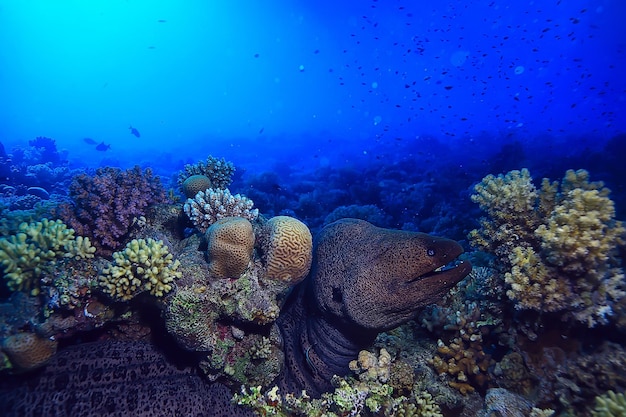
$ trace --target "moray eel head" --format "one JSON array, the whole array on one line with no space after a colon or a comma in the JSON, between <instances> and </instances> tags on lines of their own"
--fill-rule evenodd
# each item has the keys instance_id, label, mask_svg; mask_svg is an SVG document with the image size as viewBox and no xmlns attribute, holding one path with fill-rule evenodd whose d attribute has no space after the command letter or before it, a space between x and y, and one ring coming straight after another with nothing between
<instances>
[{"instance_id":1,"label":"moray eel head","mask_svg":"<svg viewBox=\"0 0 626 417\"><path fill-rule=\"evenodd\" d=\"M316 245L312 284L317 306L329 318L363 329L382 331L393 328L413 318L419 309L438 300L452 287L471 272L471 263L457 261L457 257L464 251L456 241L420 233L378 228L365 221L354 219L343 219L326 226L320 234Z\"/></svg>"}]
</instances>

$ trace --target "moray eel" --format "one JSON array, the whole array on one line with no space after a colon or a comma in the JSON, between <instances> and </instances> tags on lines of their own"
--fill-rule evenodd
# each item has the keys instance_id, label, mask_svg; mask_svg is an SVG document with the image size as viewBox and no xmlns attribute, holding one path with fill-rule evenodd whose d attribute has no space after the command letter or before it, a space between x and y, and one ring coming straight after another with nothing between
<instances>
[{"instance_id":1,"label":"moray eel","mask_svg":"<svg viewBox=\"0 0 626 417\"><path fill-rule=\"evenodd\" d=\"M370 346L379 332L391 329L413 318L420 308L437 300L472 270L468 262L452 263L463 251L460 245L453 241L420 233L382 229L360 220L343 219L325 227L319 234L314 251L314 261L310 276L293 291L277 322L282 336L285 359L284 369L276 382L282 393L301 393L304 389L312 398L332 389L330 382L332 375L347 375L349 362L358 356L359 351ZM230 401L231 394L225 386L217 383L210 384L192 368L172 365L172 358L150 345L125 342L93 343L66 348L50 361L46 369L29 379L0 381L0 408L9 416L64 415L80 416L174 416L179 415L243 417L252 415L251 410L234 406Z\"/></svg>"},{"instance_id":2,"label":"moray eel","mask_svg":"<svg viewBox=\"0 0 626 417\"><path fill-rule=\"evenodd\" d=\"M454 241L421 233L383 229L358 219L343 219L326 226L319 234L314 252L314 263L310 278L303 283L285 307L278 321L284 342L285 368L278 384L282 392L300 393L304 388L310 396L318 396L331 389L330 380L333 375L347 375L349 362L358 356L358 352L371 344L379 332L394 328L413 318L420 308L435 302L472 270L469 261L452 264L463 251L462 247Z\"/></svg>"}]
</instances>

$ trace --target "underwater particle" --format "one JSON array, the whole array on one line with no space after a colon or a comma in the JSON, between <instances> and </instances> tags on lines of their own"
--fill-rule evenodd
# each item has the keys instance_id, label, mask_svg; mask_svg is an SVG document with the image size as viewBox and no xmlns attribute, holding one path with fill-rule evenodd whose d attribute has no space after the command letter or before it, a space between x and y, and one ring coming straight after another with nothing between
<instances>
[{"instance_id":1,"label":"underwater particle","mask_svg":"<svg viewBox=\"0 0 626 417\"><path fill-rule=\"evenodd\" d=\"M453 66L458 67L462 66L466 61L469 56L469 51L462 50L458 50L452 54L450 58L450 62Z\"/></svg>"},{"instance_id":2,"label":"underwater particle","mask_svg":"<svg viewBox=\"0 0 626 417\"><path fill-rule=\"evenodd\" d=\"M522 65L515 67L514 71L515 75L519 75L523 73L525 70L524 66L520 66Z\"/></svg>"},{"instance_id":3,"label":"underwater particle","mask_svg":"<svg viewBox=\"0 0 626 417\"><path fill-rule=\"evenodd\" d=\"M371 88L374 89L378 88L378 83L374 81L374 82L371 83Z\"/></svg>"},{"instance_id":4,"label":"underwater particle","mask_svg":"<svg viewBox=\"0 0 626 417\"><path fill-rule=\"evenodd\" d=\"M303 72L305 69L304 65L300 65L298 68L300 72Z\"/></svg>"},{"instance_id":5,"label":"underwater particle","mask_svg":"<svg viewBox=\"0 0 626 417\"><path fill-rule=\"evenodd\" d=\"M382 117L380 116L375 116L373 121L374 125L377 125L381 123L382 119Z\"/></svg>"}]
</instances>

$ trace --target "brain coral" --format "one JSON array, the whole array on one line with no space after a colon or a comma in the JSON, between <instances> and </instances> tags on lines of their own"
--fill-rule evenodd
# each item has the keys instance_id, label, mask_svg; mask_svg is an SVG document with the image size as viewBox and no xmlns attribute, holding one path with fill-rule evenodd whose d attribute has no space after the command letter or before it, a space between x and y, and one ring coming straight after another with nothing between
<instances>
[{"instance_id":1,"label":"brain coral","mask_svg":"<svg viewBox=\"0 0 626 417\"><path fill-rule=\"evenodd\" d=\"M187 198L194 198L199 191L204 191L212 187L211 181L206 175L193 175L189 177L183 182L181 187L184 194Z\"/></svg>"},{"instance_id":2,"label":"brain coral","mask_svg":"<svg viewBox=\"0 0 626 417\"><path fill-rule=\"evenodd\" d=\"M266 237L264 244L264 248L266 268L266 278L275 280L290 284L294 284L304 279L310 270L312 259L312 237L308 228L305 224L294 218L286 216L277 216L270 219L265 226Z\"/></svg>"},{"instance_id":3,"label":"brain coral","mask_svg":"<svg viewBox=\"0 0 626 417\"><path fill-rule=\"evenodd\" d=\"M57 342L52 340L42 338L33 333L26 333L22 332L5 338L2 344L2 349L9 358L13 367L23 371L34 369L42 365L56 353L57 347Z\"/></svg>"},{"instance_id":4,"label":"brain coral","mask_svg":"<svg viewBox=\"0 0 626 417\"><path fill-rule=\"evenodd\" d=\"M254 246L254 236L252 224L247 219L240 217L228 217L219 220L212 224L206 232L206 236L208 244L207 253L209 261L209 269L211 273L221 278L238 278L244 272L252 258Z\"/></svg>"},{"instance_id":5,"label":"brain coral","mask_svg":"<svg viewBox=\"0 0 626 417\"><path fill-rule=\"evenodd\" d=\"M258 209L252 209L253 205L253 201L245 197L238 194L232 195L228 189L206 189L208 190L198 192L193 199L189 198L184 204L183 209L198 230L205 232L211 224L222 218L229 217L242 217L252 221L258 217Z\"/></svg>"},{"instance_id":6,"label":"brain coral","mask_svg":"<svg viewBox=\"0 0 626 417\"><path fill-rule=\"evenodd\" d=\"M162 241L150 239L135 239L128 243L123 251L113 253L113 261L103 269L99 279L100 286L114 299L126 301L131 299L140 292L147 291L157 297L161 297L172 290L174 279L182 277L182 273L177 270L180 265L179 260L174 260L172 255Z\"/></svg>"}]
</instances>

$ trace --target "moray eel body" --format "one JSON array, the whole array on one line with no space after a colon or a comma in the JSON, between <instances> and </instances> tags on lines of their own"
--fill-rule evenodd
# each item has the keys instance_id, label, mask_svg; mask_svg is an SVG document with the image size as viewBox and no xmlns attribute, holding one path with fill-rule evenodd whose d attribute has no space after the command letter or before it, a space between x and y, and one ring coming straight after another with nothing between
<instances>
[{"instance_id":1,"label":"moray eel body","mask_svg":"<svg viewBox=\"0 0 626 417\"><path fill-rule=\"evenodd\" d=\"M456 242L419 233L381 229L361 220L343 219L325 227L317 238L311 275L293 291L277 322L282 335L285 358L284 371L276 382L282 392L299 394L304 390L314 398L332 388L330 382L332 375L347 375L349 362L372 343L379 332L393 328L411 319L421 307L434 302L471 271L471 265L467 262L439 270L463 252ZM231 405L231 392L221 384L208 382L192 368L174 364L173 359L149 344L134 342L110 342L74 345L61 351L41 370L34 375L17 377L0 381L0 409L8 416L161 416L218 416L244 417L252 415L252 411Z\"/></svg>"},{"instance_id":2,"label":"moray eel body","mask_svg":"<svg viewBox=\"0 0 626 417\"><path fill-rule=\"evenodd\" d=\"M314 254L314 266L308 281L302 284L286 306L278 322L283 337L286 363L278 385L282 392L300 393L304 388L310 396L318 396L331 389L330 380L333 375L347 375L349 362L358 356L359 351L368 347L380 332L394 328L413 318L419 309L436 301L471 271L471 264L465 261L449 266L464 250L454 241L421 233L383 229L361 220L343 219L326 226L319 234Z\"/></svg>"}]
</instances>

